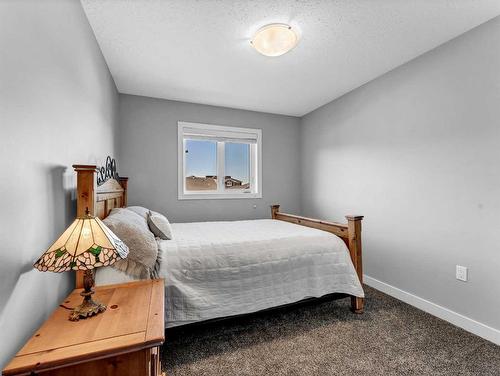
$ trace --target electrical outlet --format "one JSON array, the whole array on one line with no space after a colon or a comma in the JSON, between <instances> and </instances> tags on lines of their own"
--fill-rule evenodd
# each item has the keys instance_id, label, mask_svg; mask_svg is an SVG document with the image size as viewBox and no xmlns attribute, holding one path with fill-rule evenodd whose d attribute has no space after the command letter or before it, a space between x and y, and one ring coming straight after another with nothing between
<instances>
[{"instance_id":1,"label":"electrical outlet","mask_svg":"<svg viewBox=\"0 0 500 376\"><path fill-rule=\"evenodd\" d=\"M459 280L466 282L468 281L468 268L464 266L456 265L456 279Z\"/></svg>"}]
</instances>

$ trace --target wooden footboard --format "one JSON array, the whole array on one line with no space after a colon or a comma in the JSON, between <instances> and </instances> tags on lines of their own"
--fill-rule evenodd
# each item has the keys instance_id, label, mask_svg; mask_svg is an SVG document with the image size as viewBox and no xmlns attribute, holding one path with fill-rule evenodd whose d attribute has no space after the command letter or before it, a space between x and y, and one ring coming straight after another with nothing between
<instances>
[{"instance_id":1,"label":"wooden footboard","mask_svg":"<svg viewBox=\"0 0 500 376\"><path fill-rule=\"evenodd\" d=\"M361 283L363 282L362 259L361 228L361 222L364 216L358 216L350 215L346 216L347 224L343 224L304 217L290 214L283 213L279 211L280 205L271 205L272 219L281 220L309 227L315 228L335 234L344 240L349 250L352 261ZM351 296L351 308L354 313L363 313L364 303L364 299L359 297Z\"/></svg>"}]
</instances>

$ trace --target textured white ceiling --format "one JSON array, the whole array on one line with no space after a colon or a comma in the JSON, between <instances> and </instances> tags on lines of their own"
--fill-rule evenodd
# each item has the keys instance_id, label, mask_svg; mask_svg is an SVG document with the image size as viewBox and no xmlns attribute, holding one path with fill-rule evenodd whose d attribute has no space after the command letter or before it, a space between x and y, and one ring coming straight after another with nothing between
<instances>
[{"instance_id":1,"label":"textured white ceiling","mask_svg":"<svg viewBox=\"0 0 500 376\"><path fill-rule=\"evenodd\" d=\"M83 6L120 92L124 93L282 114L301 116L433 48L500 14L500 0L494 0L247 0L82 0ZM266 23L289 23L300 33L300 42L296 48L281 57L271 58L260 55L251 47L249 40L255 31Z\"/></svg>"}]
</instances>

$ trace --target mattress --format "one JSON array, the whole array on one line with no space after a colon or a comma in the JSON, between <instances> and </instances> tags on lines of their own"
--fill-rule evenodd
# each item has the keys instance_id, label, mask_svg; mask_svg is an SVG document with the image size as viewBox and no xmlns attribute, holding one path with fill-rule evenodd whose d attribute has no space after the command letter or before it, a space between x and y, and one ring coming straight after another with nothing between
<instances>
[{"instance_id":1,"label":"mattress","mask_svg":"<svg viewBox=\"0 0 500 376\"><path fill-rule=\"evenodd\" d=\"M166 328L194 322L248 313L295 302L311 297L318 297L331 293L344 293L360 297L365 296L346 247L342 239L328 232L276 220L265 219L261 220L218 222L172 223L173 240L157 240L162 257L160 276L165 279L165 316ZM96 284L114 283L132 280L123 273L109 267L97 269Z\"/></svg>"}]
</instances>

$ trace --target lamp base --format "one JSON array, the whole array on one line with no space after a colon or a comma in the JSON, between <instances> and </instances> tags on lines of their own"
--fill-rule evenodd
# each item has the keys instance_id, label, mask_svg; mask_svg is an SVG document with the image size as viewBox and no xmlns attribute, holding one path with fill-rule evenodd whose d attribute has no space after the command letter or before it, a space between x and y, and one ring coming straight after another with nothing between
<instances>
[{"instance_id":1,"label":"lamp base","mask_svg":"<svg viewBox=\"0 0 500 376\"><path fill-rule=\"evenodd\" d=\"M74 308L69 317L69 321L77 321L82 318L83 319L96 315L106 310L106 305L92 299L91 297L94 293L93 287L94 283L94 270L85 270L84 277L84 290L79 294L84 297L83 303Z\"/></svg>"},{"instance_id":2,"label":"lamp base","mask_svg":"<svg viewBox=\"0 0 500 376\"><path fill-rule=\"evenodd\" d=\"M93 316L105 311L107 307L103 304L94 300L89 298L88 300L84 299L84 301L78 306L74 308L69 317L69 321L77 321L82 318L82 319Z\"/></svg>"}]
</instances>

